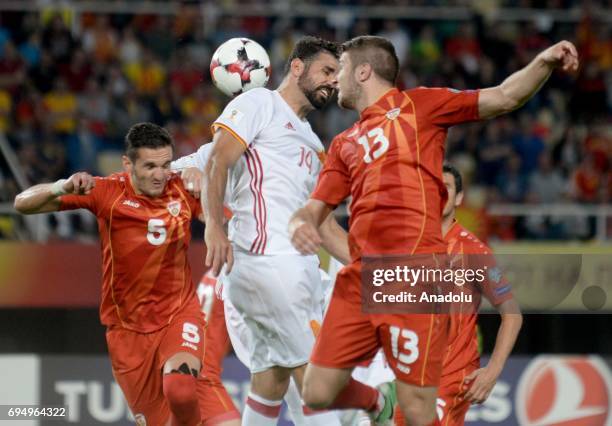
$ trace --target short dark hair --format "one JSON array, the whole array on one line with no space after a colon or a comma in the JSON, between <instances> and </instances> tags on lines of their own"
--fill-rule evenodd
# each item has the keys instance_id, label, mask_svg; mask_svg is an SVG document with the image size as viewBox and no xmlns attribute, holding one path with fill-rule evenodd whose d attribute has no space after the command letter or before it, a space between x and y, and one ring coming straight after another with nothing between
<instances>
[{"instance_id":1,"label":"short dark hair","mask_svg":"<svg viewBox=\"0 0 612 426\"><path fill-rule=\"evenodd\" d=\"M455 185L455 189L456 193L459 193L463 191L462 177L459 171L452 165L446 162L443 166L443 173L448 173L453 175Z\"/></svg>"},{"instance_id":2,"label":"short dark hair","mask_svg":"<svg viewBox=\"0 0 612 426\"><path fill-rule=\"evenodd\" d=\"M174 142L167 130L153 123L144 122L133 125L129 130L125 138L125 153L133 163L138 158L137 151L140 148L148 148L155 149L170 146L174 152Z\"/></svg>"},{"instance_id":3,"label":"short dark hair","mask_svg":"<svg viewBox=\"0 0 612 426\"><path fill-rule=\"evenodd\" d=\"M307 68L309 66L311 61L320 53L328 53L337 58L339 58L341 50L339 45L337 43L312 36L304 36L296 43L285 65L284 73L285 75L289 72L292 61L297 58L306 64Z\"/></svg>"},{"instance_id":4,"label":"short dark hair","mask_svg":"<svg viewBox=\"0 0 612 426\"><path fill-rule=\"evenodd\" d=\"M350 53L351 63L353 68L364 63L369 63L376 75L393 85L395 84L399 71L399 61L393 45L387 38L376 36L366 35L356 37L342 44L342 51Z\"/></svg>"}]
</instances>

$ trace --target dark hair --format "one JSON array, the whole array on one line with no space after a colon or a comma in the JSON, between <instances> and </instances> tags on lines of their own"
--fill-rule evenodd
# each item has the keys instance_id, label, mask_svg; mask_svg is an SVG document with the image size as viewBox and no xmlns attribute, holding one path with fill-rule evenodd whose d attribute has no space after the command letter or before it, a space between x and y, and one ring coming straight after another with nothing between
<instances>
[{"instance_id":1,"label":"dark hair","mask_svg":"<svg viewBox=\"0 0 612 426\"><path fill-rule=\"evenodd\" d=\"M340 47L337 43L325 40L318 37L310 36L304 36L295 45L285 65L284 71L285 75L289 72L292 61L297 58L306 64L307 68L309 66L311 61L320 53L328 53L338 59L340 55Z\"/></svg>"},{"instance_id":2,"label":"dark hair","mask_svg":"<svg viewBox=\"0 0 612 426\"><path fill-rule=\"evenodd\" d=\"M455 185L455 189L456 193L459 193L463 191L462 177L460 173L455 167L448 163L443 164L443 173L448 173L453 175Z\"/></svg>"},{"instance_id":3,"label":"dark hair","mask_svg":"<svg viewBox=\"0 0 612 426\"><path fill-rule=\"evenodd\" d=\"M393 85L395 84L399 71L399 61L392 43L387 39L382 37L366 35L356 37L343 43L341 47L343 52L350 52L351 63L353 68L364 63L369 63L376 75Z\"/></svg>"},{"instance_id":4,"label":"dark hair","mask_svg":"<svg viewBox=\"0 0 612 426\"><path fill-rule=\"evenodd\" d=\"M125 138L125 150L126 154L133 163L138 158L137 151L140 148L148 148L155 149L170 146L174 152L174 142L167 130L155 124L146 122L133 125L129 130Z\"/></svg>"}]
</instances>

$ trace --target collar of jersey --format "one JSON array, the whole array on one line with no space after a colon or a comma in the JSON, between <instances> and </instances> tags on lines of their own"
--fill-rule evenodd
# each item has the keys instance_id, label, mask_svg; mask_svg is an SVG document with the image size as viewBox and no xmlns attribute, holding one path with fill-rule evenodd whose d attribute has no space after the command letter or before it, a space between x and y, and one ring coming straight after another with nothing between
<instances>
[{"instance_id":1,"label":"collar of jersey","mask_svg":"<svg viewBox=\"0 0 612 426\"><path fill-rule=\"evenodd\" d=\"M386 92L374 103L363 110L360 115L360 119L363 120L367 119L374 115L380 115L380 108L384 108L383 104L387 98L391 97L399 93L399 91L395 86Z\"/></svg>"}]
</instances>

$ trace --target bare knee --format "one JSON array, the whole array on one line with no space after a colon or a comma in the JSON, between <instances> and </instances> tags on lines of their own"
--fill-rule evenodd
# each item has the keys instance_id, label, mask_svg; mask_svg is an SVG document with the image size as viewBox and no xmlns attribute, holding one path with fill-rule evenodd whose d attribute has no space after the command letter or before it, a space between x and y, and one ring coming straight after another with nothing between
<instances>
[{"instance_id":1,"label":"bare knee","mask_svg":"<svg viewBox=\"0 0 612 426\"><path fill-rule=\"evenodd\" d=\"M302 389L302 398L305 405L312 409L323 409L332 404L336 395L332 393L328 387L326 387L324 382L315 377L311 378L305 378Z\"/></svg>"},{"instance_id":2,"label":"bare knee","mask_svg":"<svg viewBox=\"0 0 612 426\"><path fill-rule=\"evenodd\" d=\"M304 377L302 388L302 398L306 406L312 409L323 409L329 407L335 400L340 391L344 388L351 374L350 370L335 369L316 366L311 364L307 368Z\"/></svg>"},{"instance_id":3,"label":"bare knee","mask_svg":"<svg viewBox=\"0 0 612 426\"><path fill-rule=\"evenodd\" d=\"M413 426L425 426L430 424L434 421L436 414L436 402L437 388L433 387L422 388L403 384L398 384L398 402L405 419L405 424Z\"/></svg>"},{"instance_id":4,"label":"bare knee","mask_svg":"<svg viewBox=\"0 0 612 426\"><path fill-rule=\"evenodd\" d=\"M270 369L259 373L253 374L251 378L251 391L257 395L266 399L275 401L282 400L286 392L289 385L290 375L290 370L280 367L274 367Z\"/></svg>"}]
</instances>

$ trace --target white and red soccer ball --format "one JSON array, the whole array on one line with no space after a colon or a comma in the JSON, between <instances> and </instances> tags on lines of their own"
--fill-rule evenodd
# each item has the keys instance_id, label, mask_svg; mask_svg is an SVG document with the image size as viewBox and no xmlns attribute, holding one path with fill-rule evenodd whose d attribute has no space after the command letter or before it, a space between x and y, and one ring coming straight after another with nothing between
<instances>
[{"instance_id":1,"label":"white and red soccer ball","mask_svg":"<svg viewBox=\"0 0 612 426\"><path fill-rule=\"evenodd\" d=\"M232 38L219 46L213 55L210 66L211 77L216 87L227 95L232 97L257 87L263 87L267 84L271 70L269 57L265 49L254 41L247 38Z\"/></svg>"}]
</instances>

